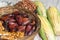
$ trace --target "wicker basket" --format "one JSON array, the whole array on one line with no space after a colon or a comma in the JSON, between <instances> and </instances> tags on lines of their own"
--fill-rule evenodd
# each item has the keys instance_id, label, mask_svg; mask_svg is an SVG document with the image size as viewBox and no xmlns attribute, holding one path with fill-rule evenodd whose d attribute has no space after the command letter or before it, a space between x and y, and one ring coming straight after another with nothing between
<instances>
[{"instance_id":1,"label":"wicker basket","mask_svg":"<svg viewBox=\"0 0 60 40\"><path fill-rule=\"evenodd\" d=\"M24 38L15 38L18 40L34 40L34 38L36 35L37 33L38 35L38 31L40 28L40 23L39 19L35 14L31 13L29 14L32 15L36 18L37 24L37 29L36 30L32 35L23 37ZM7 14L10 13L8 14L12 13L18 9L16 9L13 7L10 6L6 7L0 8L0 19L2 16L3 15ZM4 29L0 23L0 27L1 31L0 34L6 34L6 33L10 35L7 36L11 35L10 34L11 33L7 32L1 30L5 30ZM8 37L3 36L1 39L3 40L6 39L7 40L7 38L9 40L16 40L10 36L9 39L8 38ZM10 39L10 37L11 37L11 38ZM5 38L4 38L4 37L5 37Z\"/></svg>"}]
</instances>

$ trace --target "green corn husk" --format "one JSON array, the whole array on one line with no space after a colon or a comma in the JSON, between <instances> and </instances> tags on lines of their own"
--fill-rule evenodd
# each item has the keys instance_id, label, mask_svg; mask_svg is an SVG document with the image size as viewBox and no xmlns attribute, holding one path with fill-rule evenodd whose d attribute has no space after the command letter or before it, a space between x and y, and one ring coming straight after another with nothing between
<instances>
[{"instance_id":1,"label":"green corn husk","mask_svg":"<svg viewBox=\"0 0 60 40\"><path fill-rule=\"evenodd\" d=\"M60 10L59 10L55 7L57 9L58 13L59 16L60 14Z\"/></svg>"},{"instance_id":2,"label":"green corn husk","mask_svg":"<svg viewBox=\"0 0 60 40\"><path fill-rule=\"evenodd\" d=\"M56 7L50 7L47 11L48 18L51 24L52 25L56 35L60 35L60 17L59 12Z\"/></svg>"},{"instance_id":3,"label":"green corn husk","mask_svg":"<svg viewBox=\"0 0 60 40\"><path fill-rule=\"evenodd\" d=\"M40 31L39 31L40 36L41 36L42 40L47 40L47 38L46 35L42 27L40 28ZM42 26L42 25L41 25Z\"/></svg>"}]
</instances>

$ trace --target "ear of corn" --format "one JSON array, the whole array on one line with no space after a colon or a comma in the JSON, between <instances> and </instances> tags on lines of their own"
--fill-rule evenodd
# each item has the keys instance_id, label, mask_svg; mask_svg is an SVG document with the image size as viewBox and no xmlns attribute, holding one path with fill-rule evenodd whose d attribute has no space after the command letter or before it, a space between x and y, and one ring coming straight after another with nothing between
<instances>
[{"instance_id":1,"label":"ear of corn","mask_svg":"<svg viewBox=\"0 0 60 40\"><path fill-rule=\"evenodd\" d=\"M47 17L46 15L46 11L43 4L40 2L38 1L40 0L35 0L35 3L37 7L37 11L38 15L42 16ZM47 40L47 38L45 34L44 29L42 27L42 23L41 26L39 33L42 39L43 40ZM44 14L44 15L43 16L43 14Z\"/></svg>"},{"instance_id":2,"label":"ear of corn","mask_svg":"<svg viewBox=\"0 0 60 40\"><path fill-rule=\"evenodd\" d=\"M45 33L46 40L55 40L55 36L52 28L51 25L47 19L48 18L46 18L42 16L39 16L38 14L38 16L41 21L41 26L43 29ZM42 33L41 35L44 37Z\"/></svg>"},{"instance_id":3,"label":"ear of corn","mask_svg":"<svg viewBox=\"0 0 60 40\"><path fill-rule=\"evenodd\" d=\"M43 4L41 2L37 1L35 1L35 3L37 7L37 12L39 16L38 16L41 21L42 19L41 24L41 28L39 32L42 39L43 40L55 40L55 38L54 33L50 24L47 19L46 11ZM42 16L42 17L41 18L41 16ZM52 35L52 36L51 37L51 35Z\"/></svg>"},{"instance_id":4,"label":"ear of corn","mask_svg":"<svg viewBox=\"0 0 60 40\"><path fill-rule=\"evenodd\" d=\"M47 17L46 12L46 10L43 4L39 1L35 1L35 3L37 7L37 11L39 15Z\"/></svg>"},{"instance_id":5,"label":"ear of corn","mask_svg":"<svg viewBox=\"0 0 60 40\"><path fill-rule=\"evenodd\" d=\"M58 11L57 8L53 7L50 7L47 12L48 18L53 27L54 30L56 35L60 35L60 16Z\"/></svg>"}]
</instances>

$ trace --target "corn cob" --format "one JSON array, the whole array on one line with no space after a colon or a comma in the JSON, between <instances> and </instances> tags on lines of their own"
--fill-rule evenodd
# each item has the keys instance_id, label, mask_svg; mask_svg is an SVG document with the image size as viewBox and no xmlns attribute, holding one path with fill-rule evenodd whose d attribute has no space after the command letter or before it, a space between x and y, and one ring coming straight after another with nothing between
<instances>
[{"instance_id":1,"label":"corn cob","mask_svg":"<svg viewBox=\"0 0 60 40\"><path fill-rule=\"evenodd\" d=\"M43 16L38 15L39 19L41 20L41 26L43 30L41 31L42 33L41 36L43 40L55 40L55 35L54 35L53 29L52 29L51 24L49 22L46 17L43 17ZM43 33L43 32L45 32ZM43 34L45 34L43 35ZM43 31L44 30L44 31Z\"/></svg>"},{"instance_id":2,"label":"corn cob","mask_svg":"<svg viewBox=\"0 0 60 40\"><path fill-rule=\"evenodd\" d=\"M37 7L37 11L38 15L43 16L44 13L45 17L48 17L46 15L46 11L43 4L41 2L37 2L40 0L36 0L38 1L35 1L35 3ZM44 30L42 27L42 24L39 32L39 33L42 39L43 40L47 40Z\"/></svg>"},{"instance_id":3,"label":"corn cob","mask_svg":"<svg viewBox=\"0 0 60 40\"><path fill-rule=\"evenodd\" d=\"M55 40L55 37L52 29L51 26L47 26L46 29L44 29L45 28L45 26L44 26L45 24L41 24L41 28L39 32L42 39L42 40ZM38 16L39 17L39 16L43 16L43 19L45 17L47 19L46 11L43 4L41 2L35 1L35 3L37 7L37 13L38 13L38 15L40 15ZM48 23L48 24L45 25L49 25L49 22L45 22ZM45 19L44 19L46 21ZM47 21L49 21L47 20ZM51 35L53 35L51 36ZM42 19L41 19L42 20ZM44 22L43 22L44 23Z\"/></svg>"},{"instance_id":4,"label":"corn cob","mask_svg":"<svg viewBox=\"0 0 60 40\"><path fill-rule=\"evenodd\" d=\"M47 17L46 12L46 10L43 4L39 1L35 1L35 3L37 7L37 11L39 15Z\"/></svg>"},{"instance_id":5,"label":"corn cob","mask_svg":"<svg viewBox=\"0 0 60 40\"><path fill-rule=\"evenodd\" d=\"M50 7L47 11L48 18L51 24L52 25L56 35L60 35L60 16L58 11L56 7Z\"/></svg>"}]
</instances>

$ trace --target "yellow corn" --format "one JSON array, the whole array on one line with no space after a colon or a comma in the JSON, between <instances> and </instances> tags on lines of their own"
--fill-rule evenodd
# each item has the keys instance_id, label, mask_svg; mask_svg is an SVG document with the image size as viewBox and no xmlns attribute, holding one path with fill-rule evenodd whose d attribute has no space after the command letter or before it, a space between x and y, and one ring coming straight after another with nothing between
<instances>
[{"instance_id":1,"label":"yellow corn","mask_svg":"<svg viewBox=\"0 0 60 40\"><path fill-rule=\"evenodd\" d=\"M18 32L17 36L19 36L21 38L25 37L24 36L24 32Z\"/></svg>"},{"instance_id":2,"label":"yellow corn","mask_svg":"<svg viewBox=\"0 0 60 40\"><path fill-rule=\"evenodd\" d=\"M47 19L46 10L43 4L39 1L35 1L36 7L37 5L37 10L38 16L41 21L41 27L39 33L42 39L43 40L55 40L55 36L51 26L48 20ZM52 35L52 36L51 37L51 35Z\"/></svg>"},{"instance_id":3,"label":"yellow corn","mask_svg":"<svg viewBox=\"0 0 60 40\"><path fill-rule=\"evenodd\" d=\"M41 21L41 26L43 29L45 34L46 35L42 37L46 37L46 40L55 40L55 36L52 28L50 23L49 22L46 17L40 16L38 14L38 16ZM43 40L45 40L44 38ZM42 33L42 35L43 35L43 34Z\"/></svg>"},{"instance_id":4,"label":"yellow corn","mask_svg":"<svg viewBox=\"0 0 60 40\"><path fill-rule=\"evenodd\" d=\"M48 18L54 30L56 35L60 35L60 16L58 11L56 7L50 7L47 11Z\"/></svg>"}]
</instances>

